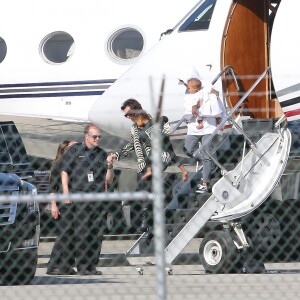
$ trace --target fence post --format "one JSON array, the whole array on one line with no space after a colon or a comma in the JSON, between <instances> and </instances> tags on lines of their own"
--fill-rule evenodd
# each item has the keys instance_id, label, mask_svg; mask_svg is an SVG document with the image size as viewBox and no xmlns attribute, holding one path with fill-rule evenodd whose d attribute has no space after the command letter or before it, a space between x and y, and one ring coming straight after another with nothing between
<instances>
[{"instance_id":1,"label":"fence post","mask_svg":"<svg viewBox=\"0 0 300 300\"><path fill-rule=\"evenodd\" d=\"M162 151L160 126L159 121L155 123L154 130L152 138L152 171L153 173L152 182L154 221L155 252L156 269L157 289L157 295L159 300L166 300L165 263L165 258L164 254L165 244L165 226L164 203L163 178L162 165L161 155Z\"/></svg>"}]
</instances>

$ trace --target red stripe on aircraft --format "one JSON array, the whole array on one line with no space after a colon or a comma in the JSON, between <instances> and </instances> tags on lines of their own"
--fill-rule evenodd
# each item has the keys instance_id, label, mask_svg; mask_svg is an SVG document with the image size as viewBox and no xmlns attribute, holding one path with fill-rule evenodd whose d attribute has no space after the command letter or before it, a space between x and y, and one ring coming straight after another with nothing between
<instances>
[{"instance_id":1,"label":"red stripe on aircraft","mask_svg":"<svg viewBox=\"0 0 300 300\"><path fill-rule=\"evenodd\" d=\"M297 110L287 111L284 113L286 117L290 117L298 115L300 115L300 109L295 109Z\"/></svg>"}]
</instances>

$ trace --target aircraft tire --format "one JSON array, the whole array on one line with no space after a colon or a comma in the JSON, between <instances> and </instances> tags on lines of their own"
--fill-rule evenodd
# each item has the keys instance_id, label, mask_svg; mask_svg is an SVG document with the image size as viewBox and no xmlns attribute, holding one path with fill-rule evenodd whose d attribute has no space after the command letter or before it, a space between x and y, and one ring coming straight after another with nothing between
<instances>
[{"instance_id":1,"label":"aircraft tire","mask_svg":"<svg viewBox=\"0 0 300 300\"><path fill-rule=\"evenodd\" d=\"M257 259L267 261L299 261L300 258L297 250L300 245L300 226L299 209L295 200L287 200L283 202L272 201L263 207L254 214L248 222L252 224L248 230L251 240L253 244L254 254Z\"/></svg>"},{"instance_id":2,"label":"aircraft tire","mask_svg":"<svg viewBox=\"0 0 300 300\"><path fill-rule=\"evenodd\" d=\"M199 252L200 256L200 260L203 266L207 273L229 273L238 272L241 268L239 270L240 255L233 241L232 237L228 231L222 231L218 230L216 231L212 231L205 235L200 245Z\"/></svg>"}]
</instances>

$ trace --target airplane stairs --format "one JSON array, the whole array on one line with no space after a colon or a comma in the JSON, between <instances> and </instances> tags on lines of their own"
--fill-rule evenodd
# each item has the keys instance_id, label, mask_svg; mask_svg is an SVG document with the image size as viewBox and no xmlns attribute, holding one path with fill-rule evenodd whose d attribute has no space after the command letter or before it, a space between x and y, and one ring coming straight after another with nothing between
<instances>
[{"instance_id":1,"label":"airplane stairs","mask_svg":"<svg viewBox=\"0 0 300 300\"><path fill-rule=\"evenodd\" d=\"M241 218L251 213L265 201L275 188L283 173L288 159L291 143L291 136L290 131L277 125L277 132L266 132L256 143L252 142L249 151L244 153L240 161L233 170L227 171L223 166L219 166L222 170L223 176L213 185L211 194L203 195L190 194L185 196L183 201L178 201L177 209L165 209L166 225L166 237L165 260L168 273L172 274L171 264L192 239L202 232L204 236L200 246L200 260L206 271L214 273L223 273L229 270L239 253L244 255L250 246L244 233L240 222ZM127 258L138 258L137 269L142 275L144 264L151 264L154 252L154 240L152 231L146 231L125 254ZM209 224L210 231L205 232L205 228Z\"/></svg>"},{"instance_id":2,"label":"airplane stairs","mask_svg":"<svg viewBox=\"0 0 300 300\"><path fill-rule=\"evenodd\" d=\"M165 261L168 273L173 274L171 265L174 260L195 236L202 232L203 236L199 251L200 261L207 272L218 273L230 272L231 267L239 266L242 257L247 260L247 251L251 246L243 230L241 219L255 211L271 194L279 182L284 171L288 160L291 146L291 132L284 126L286 118L282 117L274 125L271 130L263 128L262 133L252 139L233 118L233 115L270 69L268 67L226 116L212 135L206 142L211 142L218 132L228 121L232 123L234 127L243 137L243 149L237 164L232 169L228 170L210 153L206 152L220 169L223 175L212 187L212 193L207 195L208 199L193 194L185 195L187 206L182 205L178 198L178 206L171 210L170 204L165 210L166 224L166 236ZM143 275L143 265L150 263L154 253L154 240L152 230L144 233L124 255L129 259L134 259L137 263L139 273ZM216 78L220 77L230 66L220 72ZM209 223L211 230L205 233L205 228ZM197 152L204 151L203 144ZM242 265L242 269L249 268ZM253 122L259 121L253 118Z\"/></svg>"}]
</instances>

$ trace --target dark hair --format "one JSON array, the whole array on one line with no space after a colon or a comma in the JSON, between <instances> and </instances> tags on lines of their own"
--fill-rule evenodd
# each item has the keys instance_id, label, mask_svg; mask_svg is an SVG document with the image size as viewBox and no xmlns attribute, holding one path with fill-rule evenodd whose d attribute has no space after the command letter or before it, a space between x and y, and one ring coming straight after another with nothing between
<instances>
[{"instance_id":1,"label":"dark hair","mask_svg":"<svg viewBox=\"0 0 300 300\"><path fill-rule=\"evenodd\" d=\"M196 87L201 88L202 87L202 83L200 79L196 78L191 78L187 80L187 85L188 83L193 81L195 83Z\"/></svg>"},{"instance_id":2,"label":"dark hair","mask_svg":"<svg viewBox=\"0 0 300 300\"><path fill-rule=\"evenodd\" d=\"M132 118L139 117L143 117L141 118L149 120L151 119L151 115L146 112L145 110L140 109L138 110L131 110L126 114L130 117Z\"/></svg>"},{"instance_id":3,"label":"dark hair","mask_svg":"<svg viewBox=\"0 0 300 300\"><path fill-rule=\"evenodd\" d=\"M72 142L69 140L65 140L59 144L56 154L54 161L55 162L59 160L62 156L66 149L69 145Z\"/></svg>"},{"instance_id":4,"label":"dark hair","mask_svg":"<svg viewBox=\"0 0 300 300\"><path fill-rule=\"evenodd\" d=\"M125 100L121 107L122 112L128 105L130 108L130 110L142 110L142 107L140 103L136 100L132 98Z\"/></svg>"}]
</instances>

